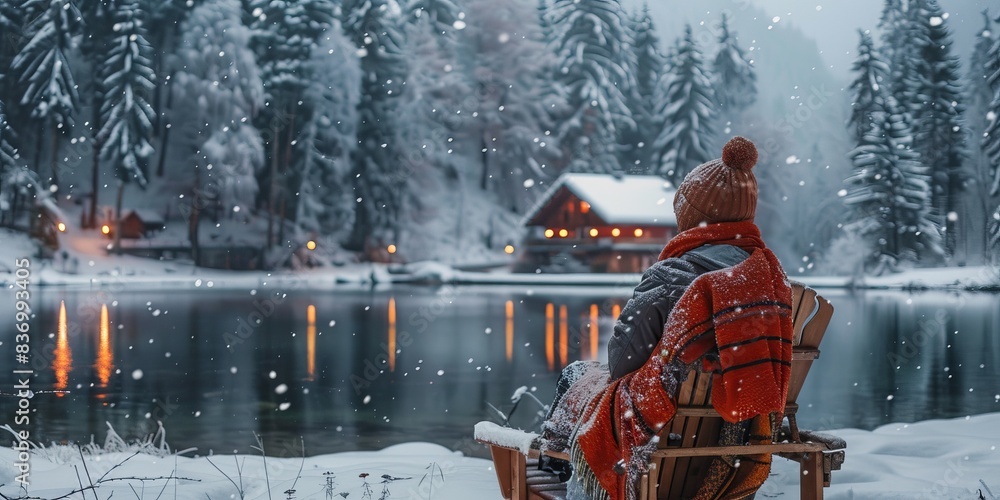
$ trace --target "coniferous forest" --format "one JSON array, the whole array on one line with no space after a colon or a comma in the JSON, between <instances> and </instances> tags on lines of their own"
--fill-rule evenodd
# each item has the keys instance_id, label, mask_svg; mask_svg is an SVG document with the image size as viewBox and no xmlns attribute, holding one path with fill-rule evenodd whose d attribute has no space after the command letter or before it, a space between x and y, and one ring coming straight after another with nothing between
<instances>
[{"instance_id":1,"label":"coniferous forest","mask_svg":"<svg viewBox=\"0 0 1000 500\"><path fill-rule=\"evenodd\" d=\"M971 58L964 60L954 48L948 17L935 0L887 0L877 30L860 30L850 84L834 99L814 87L761 88L755 59L760 43L743 39L726 11L710 14L708 30L690 26L668 36L655 25L649 6L601 0L0 0L0 224L30 232L39 207L55 205L80 216L74 226L97 229L131 207L158 212L198 257L198 247L216 241L265 249L270 268L297 264L287 251L317 241L316 262L487 258L520 239L522 217L563 171L659 175L676 186L697 164L716 157L728 136L739 134L753 139L761 150L759 221L791 272L884 273L907 267L976 264L995 260L1000 249L1000 40L987 11ZM818 95L821 103L807 120L775 96L779 92L802 106Z\"/></svg>"}]
</instances>

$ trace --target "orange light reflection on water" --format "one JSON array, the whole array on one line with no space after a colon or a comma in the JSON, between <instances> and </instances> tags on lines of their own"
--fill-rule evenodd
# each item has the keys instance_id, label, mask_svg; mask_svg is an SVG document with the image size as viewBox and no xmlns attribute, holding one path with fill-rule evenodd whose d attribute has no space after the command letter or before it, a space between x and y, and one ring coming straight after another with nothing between
<instances>
[{"instance_id":1,"label":"orange light reflection on water","mask_svg":"<svg viewBox=\"0 0 1000 500\"><path fill-rule=\"evenodd\" d=\"M307 308L307 381L313 381L315 377L316 347L316 310L315 306L310 304Z\"/></svg>"},{"instance_id":2,"label":"orange light reflection on water","mask_svg":"<svg viewBox=\"0 0 1000 500\"><path fill-rule=\"evenodd\" d=\"M72 368L72 354L68 342L68 331L65 302L61 300L58 320L56 346L52 366L55 373L56 379L54 388L56 392L57 397L65 397L64 391L68 388L68 375Z\"/></svg>"},{"instance_id":3,"label":"orange light reflection on water","mask_svg":"<svg viewBox=\"0 0 1000 500\"><path fill-rule=\"evenodd\" d=\"M110 327L109 322L108 309L106 304L102 304L99 329L99 343L97 357L95 365L97 372L99 383L99 387L104 388L108 387L110 376L114 369L113 360L113 354L110 339Z\"/></svg>"}]
</instances>

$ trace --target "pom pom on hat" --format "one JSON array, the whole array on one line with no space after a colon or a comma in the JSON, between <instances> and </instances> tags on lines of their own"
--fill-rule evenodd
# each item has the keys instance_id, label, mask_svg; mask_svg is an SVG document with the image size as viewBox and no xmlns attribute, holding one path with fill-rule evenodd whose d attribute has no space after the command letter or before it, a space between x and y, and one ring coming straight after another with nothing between
<instances>
[{"instance_id":1,"label":"pom pom on hat","mask_svg":"<svg viewBox=\"0 0 1000 500\"><path fill-rule=\"evenodd\" d=\"M735 136L723 147L722 154L722 160L728 167L748 171L754 167L758 158L757 150L753 143L747 139L740 136Z\"/></svg>"}]
</instances>

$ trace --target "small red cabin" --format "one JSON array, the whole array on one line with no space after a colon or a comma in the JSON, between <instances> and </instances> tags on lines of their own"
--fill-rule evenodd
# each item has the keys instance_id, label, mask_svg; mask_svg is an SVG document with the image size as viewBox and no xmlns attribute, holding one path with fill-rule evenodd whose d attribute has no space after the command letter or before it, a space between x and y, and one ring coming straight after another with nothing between
<instances>
[{"instance_id":1,"label":"small red cabin","mask_svg":"<svg viewBox=\"0 0 1000 500\"><path fill-rule=\"evenodd\" d=\"M657 176L566 173L561 175L525 218L526 234L522 254L514 270L521 272L594 272L625 273L642 272L654 262L667 241L677 233L677 224L673 209L675 190L670 183Z\"/></svg>"},{"instance_id":2,"label":"small red cabin","mask_svg":"<svg viewBox=\"0 0 1000 500\"><path fill-rule=\"evenodd\" d=\"M165 226L165 222L162 216L155 212L147 210L138 209L134 209L127 212L121 222L122 232L122 238L131 238L136 239L148 236L158 231L162 230Z\"/></svg>"}]
</instances>

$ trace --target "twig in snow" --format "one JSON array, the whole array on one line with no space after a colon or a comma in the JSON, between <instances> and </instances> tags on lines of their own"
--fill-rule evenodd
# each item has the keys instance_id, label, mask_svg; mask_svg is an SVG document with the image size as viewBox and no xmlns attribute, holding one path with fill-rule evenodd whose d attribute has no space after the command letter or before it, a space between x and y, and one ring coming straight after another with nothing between
<instances>
[{"instance_id":1,"label":"twig in snow","mask_svg":"<svg viewBox=\"0 0 1000 500\"><path fill-rule=\"evenodd\" d=\"M241 481L241 485L237 485L235 481L227 474L223 471L217 466L207 457L204 457L208 462L227 479L230 481L237 490L240 499L242 500L245 498L245 494L242 488L242 477L240 477ZM237 469L239 473L239 464L237 460Z\"/></svg>"},{"instance_id":2,"label":"twig in snow","mask_svg":"<svg viewBox=\"0 0 1000 500\"><path fill-rule=\"evenodd\" d=\"M129 486L131 490L138 500L142 500L142 498L139 494L139 493L135 491L134 487L130 484L129 485Z\"/></svg>"},{"instance_id":3,"label":"twig in snow","mask_svg":"<svg viewBox=\"0 0 1000 500\"><path fill-rule=\"evenodd\" d=\"M428 499L430 499L433 493L433 489L435 473L436 471L440 476L442 484L445 480L443 471L439 465L435 462L431 462L424 470L430 470L423 476L418 484L418 488L426 480L428 479L429 487Z\"/></svg>"},{"instance_id":4,"label":"twig in snow","mask_svg":"<svg viewBox=\"0 0 1000 500\"><path fill-rule=\"evenodd\" d=\"M290 489L294 494L294 489L296 485L298 480L301 478L301 474L304 467L305 455L304 438L300 435L300 441L302 453L302 459L300 463L300 468L292 485Z\"/></svg>"},{"instance_id":5,"label":"twig in snow","mask_svg":"<svg viewBox=\"0 0 1000 500\"><path fill-rule=\"evenodd\" d=\"M986 491L990 498L990 500L997 500L997 498L992 492L985 482L984 480L980 479L979 481L980 483ZM980 491L980 497L981 499L985 499L985 498L982 493L982 491Z\"/></svg>"},{"instance_id":6,"label":"twig in snow","mask_svg":"<svg viewBox=\"0 0 1000 500\"><path fill-rule=\"evenodd\" d=\"M261 437L255 431L253 434L257 441L259 447L254 447L261 452L262 456L266 482L267 487L268 499L271 500L271 490L269 482L269 476L267 468L266 458L266 454L264 449L264 445Z\"/></svg>"},{"instance_id":7,"label":"twig in snow","mask_svg":"<svg viewBox=\"0 0 1000 500\"><path fill-rule=\"evenodd\" d=\"M92 494L93 493L95 500L99 500L94 489L94 484L92 479L89 474L89 471L87 467L85 458L83 454L82 447L77 444L78 449L83 467L88 478L90 485ZM78 479L79 479L79 475L77 470ZM82 481L81 486L82 488Z\"/></svg>"},{"instance_id":8,"label":"twig in snow","mask_svg":"<svg viewBox=\"0 0 1000 500\"><path fill-rule=\"evenodd\" d=\"M138 455L141 452L137 451L111 468L103 475L98 479L97 483L100 484L107 476L109 474L114 470L124 464L124 463ZM82 458L82 451L81 456Z\"/></svg>"}]
</instances>

